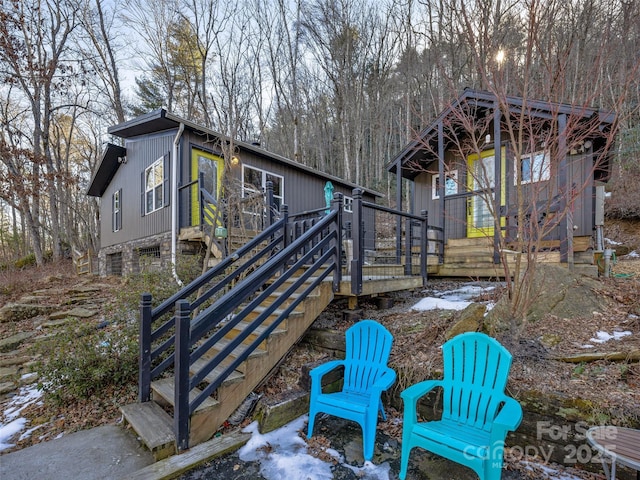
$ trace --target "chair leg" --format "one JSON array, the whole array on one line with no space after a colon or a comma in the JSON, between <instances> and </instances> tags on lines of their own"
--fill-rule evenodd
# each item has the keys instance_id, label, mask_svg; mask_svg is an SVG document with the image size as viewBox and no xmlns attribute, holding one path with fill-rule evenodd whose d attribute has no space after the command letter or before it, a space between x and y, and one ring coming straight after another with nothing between
<instances>
[{"instance_id":1,"label":"chair leg","mask_svg":"<svg viewBox=\"0 0 640 480\"><path fill-rule=\"evenodd\" d=\"M381 398L380 397L379 404L379 410L381 414L383 421L386 421L386 416ZM376 413L377 415L377 412Z\"/></svg>"},{"instance_id":2,"label":"chair leg","mask_svg":"<svg viewBox=\"0 0 640 480\"><path fill-rule=\"evenodd\" d=\"M310 409L308 424L307 438L311 438L313 434L313 430L315 421L315 418L317 413L314 409Z\"/></svg>"},{"instance_id":3,"label":"chair leg","mask_svg":"<svg viewBox=\"0 0 640 480\"><path fill-rule=\"evenodd\" d=\"M407 475L408 467L408 463L411 449L408 445L408 441L407 443L403 442L401 452L401 460L399 476L399 480L405 480ZM406 449L405 447L406 444Z\"/></svg>"}]
</instances>

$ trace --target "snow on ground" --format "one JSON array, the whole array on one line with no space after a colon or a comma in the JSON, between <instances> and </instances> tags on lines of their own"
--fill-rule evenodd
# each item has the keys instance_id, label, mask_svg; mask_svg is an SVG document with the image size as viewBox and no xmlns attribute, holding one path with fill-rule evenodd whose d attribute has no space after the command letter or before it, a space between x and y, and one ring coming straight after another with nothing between
<instances>
[{"instance_id":1,"label":"snow on ground","mask_svg":"<svg viewBox=\"0 0 640 480\"><path fill-rule=\"evenodd\" d=\"M257 421L252 423L242 430L252 434L251 440L239 450L239 458L243 461L260 461L260 473L266 480L279 480L283 478L304 478L308 480L331 480L333 476L331 468L333 464L319 459L308 454L305 440L299 436L299 431L305 431L309 415L303 415L281 428L263 435L259 433ZM335 461L354 471L358 477L373 480L389 480L390 465L386 462L380 465L376 465L366 461L362 467L355 467L344 463L344 458L337 450L327 449L327 453L333 457Z\"/></svg>"},{"instance_id":2,"label":"snow on ground","mask_svg":"<svg viewBox=\"0 0 640 480\"><path fill-rule=\"evenodd\" d=\"M587 349L596 348L594 344L601 344L613 339L615 340L619 340L628 335L632 335L632 331L613 331L611 335L605 331L597 331L595 337L590 338L590 343L582 345L581 348Z\"/></svg>"},{"instance_id":3,"label":"snow on ground","mask_svg":"<svg viewBox=\"0 0 640 480\"><path fill-rule=\"evenodd\" d=\"M41 403L40 399L43 393L34 384L21 387L19 391L5 406L4 412L0 416L1 421L0 424L0 452L14 446L10 441L13 437L24 430L27 420L19 415L28 406L34 403ZM22 433L20 439L26 438L35 428ZM23 375L22 380L27 379L34 374Z\"/></svg>"},{"instance_id":4,"label":"snow on ground","mask_svg":"<svg viewBox=\"0 0 640 480\"><path fill-rule=\"evenodd\" d=\"M306 426L309 416L304 414L283 427L263 435L259 433L257 421L252 423L243 429L243 432L252 433L251 439L238 451L240 461L260 461L260 474L267 480L280 480L284 478L314 480L329 480L333 479L332 470L333 462L326 462L308 454L305 440L299 435L300 431L306 432ZM338 463L354 472L358 478L369 480L388 480L395 477L391 472L391 466L387 461L379 465L366 461L362 467L358 467L345 463L344 457L336 450L328 449L327 453ZM546 465L538 463L524 462L531 464L526 467L543 475L536 478L550 480L580 480L579 478Z\"/></svg>"},{"instance_id":5,"label":"snow on ground","mask_svg":"<svg viewBox=\"0 0 640 480\"><path fill-rule=\"evenodd\" d=\"M495 289L495 285L480 285L473 283L467 283L457 289L441 292L436 292L435 296L423 298L412 307L412 310L424 311L437 309L450 310L462 310L472 303L470 300L482 294ZM493 306L492 302L486 305L488 312Z\"/></svg>"}]
</instances>

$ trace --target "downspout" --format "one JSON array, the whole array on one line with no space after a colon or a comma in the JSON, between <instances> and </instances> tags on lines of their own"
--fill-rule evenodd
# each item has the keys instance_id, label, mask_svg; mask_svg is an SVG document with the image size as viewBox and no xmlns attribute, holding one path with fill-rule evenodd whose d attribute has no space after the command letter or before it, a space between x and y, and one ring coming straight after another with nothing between
<instances>
[{"instance_id":1,"label":"downspout","mask_svg":"<svg viewBox=\"0 0 640 480\"><path fill-rule=\"evenodd\" d=\"M183 283L179 277L176 270L177 243L178 201L178 149L181 136L184 130L184 124L180 123L178 131L175 138L174 138L172 150L171 168L173 176L171 187L172 202L171 221L171 266L172 274L178 285L182 287Z\"/></svg>"}]
</instances>

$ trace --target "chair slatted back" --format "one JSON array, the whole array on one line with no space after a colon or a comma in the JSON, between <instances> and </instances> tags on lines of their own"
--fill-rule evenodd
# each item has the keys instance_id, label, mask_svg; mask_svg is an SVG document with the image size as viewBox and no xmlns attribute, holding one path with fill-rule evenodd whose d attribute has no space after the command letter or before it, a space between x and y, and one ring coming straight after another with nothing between
<instances>
[{"instance_id":1,"label":"chair slatted back","mask_svg":"<svg viewBox=\"0 0 640 480\"><path fill-rule=\"evenodd\" d=\"M386 370L388 359L391 351L393 335L380 324L372 320L362 320L348 329L346 333L346 347L344 381L343 391L359 393L367 392L378 376Z\"/></svg>"},{"instance_id":2,"label":"chair slatted back","mask_svg":"<svg viewBox=\"0 0 640 480\"><path fill-rule=\"evenodd\" d=\"M481 333L464 333L443 344L444 378L443 419L448 419L488 431L501 405L511 364L512 356L497 340Z\"/></svg>"}]
</instances>

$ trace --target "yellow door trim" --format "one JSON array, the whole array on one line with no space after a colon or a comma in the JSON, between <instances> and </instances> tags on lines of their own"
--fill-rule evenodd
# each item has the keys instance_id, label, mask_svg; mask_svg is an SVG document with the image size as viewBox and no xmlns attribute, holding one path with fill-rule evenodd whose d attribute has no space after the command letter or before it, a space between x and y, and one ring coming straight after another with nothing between
<instances>
[{"instance_id":1,"label":"yellow door trim","mask_svg":"<svg viewBox=\"0 0 640 480\"><path fill-rule=\"evenodd\" d=\"M216 200L220 199L223 172L224 168L224 161L220 156L212 154L196 148L192 148L191 157L191 181L197 181L201 170L200 165L201 159L210 161L214 167L215 177L215 192L210 192ZM200 199L198 183L194 183L191 188L191 225L194 226L200 225ZM215 207L211 204L206 207L212 210L209 212L215 216Z\"/></svg>"},{"instance_id":2,"label":"yellow door trim","mask_svg":"<svg viewBox=\"0 0 640 480\"><path fill-rule=\"evenodd\" d=\"M495 231L495 221L482 195L478 193L467 198L466 220L467 222L467 238L473 238L488 236L493 236ZM478 161L482 161L484 165L483 172L490 175L483 175L485 181L492 182L492 176L495 175L495 149L482 151L480 155L476 154L469 155L467 158L467 167L466 184L468 193L479 192L483 189L481 174L475 175L471 173L478 169ZM501 206L506 205L506 147L501 147ZM501 217L500 222L503 227L506 223L505 217ZM484 161L491 159L490 163Z\"/></svg>"}]
</instances>

